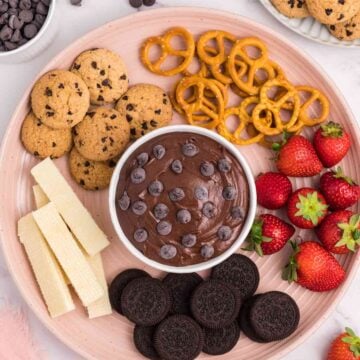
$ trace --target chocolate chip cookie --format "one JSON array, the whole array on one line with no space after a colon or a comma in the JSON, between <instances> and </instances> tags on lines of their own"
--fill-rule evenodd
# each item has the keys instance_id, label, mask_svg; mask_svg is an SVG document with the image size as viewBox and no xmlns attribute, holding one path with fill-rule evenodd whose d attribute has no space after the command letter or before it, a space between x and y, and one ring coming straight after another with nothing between
<instances>
[{"instance_id":1,"label":"chocolate chip cookie","mask_svg":"<svg viewBox=\"0 0 360 360\"><path fill-rule=\"evenodd\" d=\"M75 181L86 190L100 190L105 188L109 185L113 171L116 165L116 160L112 159L104 162L100 161L96 161L88 160L79 153L75 147L71 151L69 158L69 163L70 171Z\"/></svg>"},{"instance_id":2,"label":"chocolate chip cookie","mask_svg":"<svg viewBox=\"0 0 360 360\"><path fill-rule=\"evenodd\" d=\"M95 161L104 161L112 159L122 153L129 141L130 128L128 123L115 109L100 107L90 112L87 113L83 121L73 128L74 145L81 155L87 159Z\"/></svg>"},{"instance_id":3,"label":"chocolate chip cookie","mask_svg":"<svg viewBox=\"0 0 360 360\"><path fill-rule=\"evenodd\" d=\"M34 85L31 95L31 103L34 114L38 118L46 125L53 128L58 129L70 128L82 121L89 107L90 101L89 91L86 85L82 79L76 75L68 71L62 70L53 70L43 75Z\"/></svg>"},{"instance_id":4,"label":"chocolate chip cookie","mask_svg":"<svg viewBox=\"0 0 360 360\"><path fill-rule=\"evenodd\" d=\"M340 40L344 40L349 41L354 40L360 38L360 12L354 16L354 17L347 21L337 24L329 25L328 28L332 35L333 35Z\"/></svg>"},{"instance_id":5,"label":"chocolate chip cookie","mask_svg":"<svg viewBox=\"0 0 360 360\"><path fill-rule=\"evenodd\" d=\"M82 78L88 87L90 92L90 100L93 105L102 105L106 103L111 103L116 101L125 93L128 88L128 76L125 64L119 55L107 49L100 48L102 49L94 49L83 52L78 56L71 67L71 71Z\"/></svg>"},{"instance_id":6,"label":"chocolate chip cookie","mask_svg":"<svg viewBox=\"0 0 360 360\"><path fill-rule=\"evenodd\" d=\"M272 3L277 10L284 15L290 18L304 18L309 16L310 15L308 10L306 4L305 0L271 0Z\"/></svg>"},{"instance_id":7,"label":"chocolate chip cookie","mask_svg":"<svg viewBox=\"0 0 360 360\"><path fill-rule=\"evenodd\" d=\"M120 99L116 104L116 108L124 118L130 125L131 138L134 139L141 137L150 131L168 124L172 117L172 108L170 100L166 93L160 88L154 85L148 84L138 84L131 87Z\"/></svg>"},{"instance_id":8,"label":"chocolate chip cookie","mask_svg":"<svg viewBox=\"0 0 360 360\"><path fill-rule=\"evenodd\" d=\"M72 148L72 142L71 129L53 129L43 124L40 120L36 118L32 111L24 119L21 130L21 140L27 151L39 158L44 158L49 157L54 158L58 158L62 156Z\"/></svg>"},{"instance_id":9,"label":"chocolate chip cookie","mask_svg":"<svg viewBox=\"0 0 360 360\"><path fill-rule=\"evenodd\" d=\"M307 0L306 3L309 11L311 15L319 21L324 24L335 24L346 21L350 19L356 15L360 10L360 0Z\"/></svg>"}]
</instances>

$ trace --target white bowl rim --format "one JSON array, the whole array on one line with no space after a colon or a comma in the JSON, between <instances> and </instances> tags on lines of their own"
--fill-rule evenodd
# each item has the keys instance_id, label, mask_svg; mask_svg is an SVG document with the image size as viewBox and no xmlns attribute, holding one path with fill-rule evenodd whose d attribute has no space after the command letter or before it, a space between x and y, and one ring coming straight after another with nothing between
<instances>
[{"instance_id":1,"label":"white bowl rim","mask_svg":"<svg viewBox=\"0 0 360 360\"><path fill-rule=\"evenodd\" d=\"M0 52L0 58L4 58L9 57L12 55L20 53L27 50L30 47L42 37L42 36L47 30L54 16L55 11L56 3L57 0L51 0L48 13L46 17L45 21L39 31L35 36L35 37L29 40L28 42L21 46L13 50L9 51L4 51Z\"/></svg>"},{"instance_id":2,"label":"white bowl rim","mask_svg":"<svg viewBox=\"0 0 360 360\"><path fill-rule=\"evenodd\" d=\"M247 161L236 146L215 132L200 127L188 125L170 125L165 127L157 129L141 137L128 147L121 157L114 171L111 179L108 198L111 221L119 239L125 246L129 252L145 264L162 271L173 273L185 273L198 272L212 268L225 260L238 250L241 245L245 240L250 230L255 217L257 205L256 190L254 178L250 167ZM218 256L201 263L179 267L167 265L157 262L147 257L138 250L127 237L124 233L121 227L117 216L116 205L116 191L121 170L128 159L139 147L150 140L162 135L177 132L187 132L205 136L219 143L234 155L241 165L245 174L248 183L249 193L249 207L247 216L239 236L229 248Z\"/></svg>"}]
</instances>

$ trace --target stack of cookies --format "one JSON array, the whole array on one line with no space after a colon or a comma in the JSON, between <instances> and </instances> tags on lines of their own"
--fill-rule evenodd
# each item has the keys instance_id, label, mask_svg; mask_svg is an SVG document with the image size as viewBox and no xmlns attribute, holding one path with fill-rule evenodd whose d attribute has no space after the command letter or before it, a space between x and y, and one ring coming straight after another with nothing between
<instances>
[{"instance_id":1,"label":"stack of cookies","mask_svg":"<svg viewBox=\"0 0 360 360\"><path fill-rule=\"evenodd\" d=\"M318 21L327 26L332 35L341 40L350 41L360 38L360 0L279 0L271 0L273 4L279 12L288 17L293 18L304 18L312 15Z\"/></svg>"},{"instance_id":2,"label":"stack of cookies","mask_svg":"<svg viewBox=\"0 0 360 360\"><path fill-rule=\"evenodd\" d=\"M171 360L177 359L190 360L194 359L202 352L211 355L221 355L231 351L239 341L241 329L251 340L261 343L276 341L290 336L297 328L299 321L299 310L294 300L283 292L269 292L255 295L259 282L259 272L254 262L244 255L235 254L213 269L209 279L205 280L196 273L184 274L168 274L161 280L153 278L147 273L138 269L128 269L117 275L112 282L109 289L110 300L114 309L135 324L133 337L136 348L145 358Z\"/></svg>"},{"instance_id":3,"label":"stack of cookies","mask_svg":"<svg viewBox=\"0 0 360 360\"><path fill-rule=\"evenodd\" d=\"M24 120L21 131L21 140L27 150L38 158L58 158L70 152L69 163L71 173L76 182L87 190L97 190L106 188L109 184L113 171L119 157L131 139L136 139L150 131L167 124L172 116L172 107L169 99L161 88L148 84L138 84L129 88L129 81L126 66L118 54L106 49L93 49L81 53L74 61L69 71L65 70L53 70L42 76L34 85L31 95L31 111Z\"/></svg>"}]
</instances>

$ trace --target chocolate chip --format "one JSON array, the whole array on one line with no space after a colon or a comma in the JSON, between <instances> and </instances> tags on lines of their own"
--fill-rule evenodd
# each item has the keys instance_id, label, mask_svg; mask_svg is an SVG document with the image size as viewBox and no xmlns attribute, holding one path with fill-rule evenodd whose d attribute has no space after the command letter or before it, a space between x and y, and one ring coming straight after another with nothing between
<instances>
[{"instance_id":1,"label":"chocolate chip","mask_svg":"<svg viewBox=\"0 0 360 360\"><path fill-rule=\"evenodd\" d=\"M326 8L325 11L326 15L329 16L332 14L333 10L334 9L328 8Z\"/></svg>"},{"instance_id":2,"label":"chocolate chip","mask_svg":"<svg viewBox=\"0 0 360 360\"><path fill-rule=\"evenodd\" d=\"M34 22L38 27L39 29L42 26L45 21L46 17L46 16L39 14L35 14L35 22ZM79 64L79 68L81 67Z\"/></svg>"},{"instance_id":3,"label":"chocolate chip","mask_svg":"<svg viewBox=\"0 0 360 360\"><path fill-rule=\"evenodd\" d=\"M126 74L124 74L120 76L120 80L126 80L127 78Z\"/></svg>"},{"instance_id":4,"label":"chocolate chip","mask_svg":"<svg viewBox=\"0 0 360 360\"><path fill-rule=\"evenodd\" d=\"M8 11L9 5L7 3L3 3L0 7L0 13L6 13L4 12Z\"/></svg>"},{"instance_id":5,"label":"chocolate chip","mask_svg":"<svg viewBox=\"0 0 360 360\"><path fill-rule=\"evenodd\" d=\"M130 134L133 136L136 136L136 129L135 128L131 128L130 130Z\"/></svg>"},{"instance_id":6,"label":"chocolate chip","mask_svg":"<svg viewBox=\"0 0 360 360\"><path fill-rule=\"evenodd\" d=\"M211 258L214 254L214 247L211 245L206 244L202 246L200 252L202 257L207 258Z\"/></svg>"},{"instance_id":7,"label":"chocolate chip","mask_svg":"<svg viewBox=\"0 0 360 360\"><path fill-rule=\"evenodd\" d=\"M346 34L348 37L353 35L353 32L352 32L348 30L346 30Z\"/></svg>"},{"instance_id":8,"label":"chocolate chip","mask_svg":"<svg viewBox=\"0 0 360 360\"><path fill-rule=\"evenodd\" d=\"M214 165L209 162L202 162L200 166L200 171L203 176L208 177L212 176L214 174L215 170Z\"/></svg>"},{"instance_id":9,"label":"chocolate chip","mask_svg":"<svg viewBox=\"0 0 360 360\"><path fill-rule=\"evenodd\" d=\"M168 102L167 99L163 99L163 103L165 106Z\"/></svg>"},{"instance_id":10,"label":"chocolate chip","mask_svg":"<svg viewBox=\"0 0 360 360\"><path fill-rule=\"evenodd\" d=\"M177 174L181 174L183 170L183 166L180 160L174 160L171 165L171 168L173 172Z\"/></svg>"},{"instance_id":11,"label":"chocolate chip","mask_svg":"<svg viewBox=\"0 0 360 360\"><path fill-rule=\"evenodd\" d=\"M135 241L141 243L147 240L148 236L148 235L147 231L143 228L138 228L140 229L136 229L133 236Z\"/></svg>"},{"instance_id":12,"label":"chocolate chip","mask_svg":"<svg viewBox=\"0 0 360 360\"><path fill-rule=\"evenodd\" d=\"M105 74L105 70L101 70L100 73L100 75L104 76Z\"/></svg>"},{"instance_id":13,"label":"chocolate chip","mask_svg":"<svg viewBox=\"0 0 360 360\"><path fill-rule=\"evenodd\" d=\"M3 25L8 21L9 15L8 13L3 13L0 17L0 25ZM1 9L1 5L0 7Z\"/></svg>"},{"instance_id":14,"label":"chocolate chip","mask_svg":"<svg viewBox=\"0 0 360 360\"><path fill-rule=\"evenodd\" d=\"M236 206L232 208L230 213L232 218L232 219L236 220L245 218L244 217L244 211L240 206Z\"/></svg>"},{"instance_id":15,"label":"chocolate chip","mask_svg":"<svg viewBox=\"0 0 360 360\"><path fill-rule=\"evenodd\" d=\"M143 4L146 6L153 6L155 4L156 0L143 0Z\"/></svg>"},{"instance_id":16,"label":"chocolate chip","mask_svg":"<svg viewBox=\"0 0 360 360\"><path fill-rule=\"evenodd\" d=\"M172 230L172 226L168 221L162 220L157 224L156 229L159 235L165 236L170 234Z\"/></svg>"},{"instance_id":17,"label":"chocolate chip","mask_svg":"<svg viewBox=\"0 0 360 360\"><path fill-rule=\"evenodd\" d=\"M161 203L157 203L159 204L156 204L153 210L154 215L156 219L161 220L167 217L169 212L169 208L165 204Z\"/></svg>"},{"instance_id":18,"label":"chocolate chip","mask_svg":"<svg viewBox=\"0 0 360 360\"><path fill-rule=\"evenodd\" d=\"M208 198L208 192L207 188L206 188L202 186L197 186L194 191L194 195L196 199L201 201L203 200L207 200Z\"/></svg>"},{"instance_id":19,"label":"chocolate chip","mask_svg":"<svg viewBox=\"0 0 360 360\"><path fill-rule=\"evenodd\" d=\"M35 155L33 156L37 156L35 157L39 156L39 154L36 150L33 154Z\"/></svg>"},{"instance_id":20,"label":"chocolate chip","mask_svg":"<svg viewBox=\"0 0 360 360\"><path fill-rule=\"evenodd\" d=\"M203 207L202 210L203 215L208 218L213 218L215 216L216 210L214 203L210 202L206 202Z\"/></svg>"},{"instance_id":21,"label":"chocolate chip","mask_svg":"<svg viewBox=\"0 0 360 360\"><path fill-rule=\"evenodd\" d=\"M136 8L140 8L143 4L143 0L129 0L129 3L131 7Z\"/></svg>"},{"instance_id":22,"label":"chocolate chip","mask_svg":"<svg viewBox=\"0 0 360 360\"><path fill-rule=\"evenodd\" d=\"M182 235L181 241L183 246L189 248L193 247L196 243L197 239L196 235L192 234L187 234L183 236Z\"/></svg>"},{"instance_id":23,"label":"chocolate chip","mask_svg":"<svg viewBox=\"0 0 360 360\"><path fill-rule=\"evenodd\" d=\"M5 48L9 51L11 51L17 48L17 47L16 43L12 43L11 41L6 41L4 42Z\"/></svg>"},{"instance_id":24,"label":"chocolate chip","mask_svg":"<svg viewBox=\"0 0 360 360\"><path fill-rule=\"evenodd\" d=\"M37 27L33 24L32 23L30 24L25 25L23 32L24 36L29 39L31 39L36 35L38 31Z\"/></svg>"},{"instance_id":25,"label":"chocolate chip","mask_svg":"<svg viewBox=\"0 0 360 360\"><path fill-rule=\"evenodd\" d=\"M175 246L173 245L163 245L160 250L160 255L163 259L168 260L169 260L175 257L177 253L177 250Z\"/></svg>"},{"instance_id":26,"label":"chocolate chip","mask_svg":"<svg viewBox=\"0 0 360 360\"><path fill-rule=\"evenodd\" d=\"M150 124L152 127L157 127L158 123L154 120L152 120L151 119Z\"/></svg>"},{"instance_id":27,"label":"chocolate chip","mask_svg":"<svg viewBox=\"0 0 360 360\"><path fill-rule=\"evenodd\" d=\"M13 34L10 41L14 43L15 43L19 42L22 36L21 37L21 33L19 29L16 29Z\"/></svg>"},{"instance_id":28,"label":"chocolate chip","mask_svg":"<svg viewBox=\"0 0 360 360\"><path fill-rule=\"evenodd\" d=\"M228 226L222 226L218 229L217 234L218 238L222 241L226 241L230 239L232 232L231 228Z\"/></svg>"},{"instance_id":29,"label":"chocolate chip","mask_svg":"<svg viewBox=\"0 0 360 360\"><path fill-rule=\"evenodd\" d=\"M145 120L141 125L142 129L147 130L148 130L148 124Z\"/></svg>"},{"instance_id":30,"label":"chocolate chip","mask_svg":"<svg viewBox=\"0 0 360 360\"><path fill-rule=\"evenodd\" d=\"M185 196L184 190L180 188L174 188L169 192L169 196L170 200L174 202L181 201Z\"/></svg>"},{"instance_id":31,"label":"chocolate chip","mask_svg":"<svg viewBox=\"0 0 360 360\"><path fill-rule=\"evenodd\" d=\"M2 41L6 41L10 40L13 34L13 30L9 27L10 26L4 25L0 31L0 38Z\"/></svg>"},{"instance_id":32,"label":"chocolate chip","mask_svg":"<svg viewBox=\"0 0 360 360\"><path fill-rule=\"evenodd\" d=\"M338 3L342 5L346 4L345 3L345 0L338 0Z\"/></svg>"},{"instance_id":33,"label":"chocolate chip","mask_svg":"<svg viewBox=\"0 0 360 360\"><path fill-rule=\"evenodd\" d=\"M134 214L139 216L144 214L146 212L147 208L147 206L145 202L138 200L133 203L131 208Z\"/></svg>"},{"instance_id":34,"label":"chocolate chip","mask_svg":"<svg viewBox=\"0 0 360 360\"><path fill-rule=\"evenodd\" d=\"M52 142L52 147L56 147L56 143L54 142Z\"/></svg>"},{"instance_id":35,"label":"chocolate chip","mask_svg":"<svg viewBox=\"0 0 360 360\"><path fill-rule=\"evenodd\" d=\"M138 166L142 167L149 161L149 157L148 153L144 152L138 155L136 159L137 159Z\"/></svg>"},{"instance_id":36,"label":"chocolate chip","mask_svg":"<svg viewBox=\"0 0 360 360\"><path fill-rule=\"evenodd\" d=\"M125 190L123 194L121 197L118 201L118 206L119 206L121 210L125 211L129 208L130 204L130 198Z\"/></svg>"},{"instance_id":37,"label":"chocolate chip","mask_svg":"<svg viewBox=\"0 0 360 360\"><path fill-rule=\"evenodd\" d=\"M224 199L230 201L230 200L234 200L236 196L236 191L235 187L231 186L227 186L223 188L222 195Z\"/></svg>"},{"instance_id":38,"label":"chocolate chip","mask_svg":"<svg viewBox=\"0 0 360 360\"><path fill-rule=\"evenodd\" d=\"M176 215L177 221L182 224L186 224L190 222L191 220L191 212L186 209L182 209L178 211Z\"/></svg>"},{"instance_id":39,"label":"chocolate chip","mask_svg":"<svg viewBox=\"0 0 360 360\"><path fill-rule=\"evenodd\" d=\"M49 117L53 117L54 116L54 112L46 112L46 116Z\"/></svg>"},{"instance_id":40,"label":"chocolate chip","mask_svg":"<svg viewBox=\"0 0 360 360\"><path fill-rule=\"evenodd\" d=\"M154 180L149 184L148 189L149 194L155 197L161 196L160 195L163 191L164 190L164 186L162 182L158 180Z\"/></svg>"},{"instance_id":41,"label":"chocolate chip","mask_svg":"<svg viewBox=\"0 0 360 360\"><path fill-rule=\"evenodd\" d=\"M133 184L138 184L142 183L145 179L146 177L146 173L144 169L142 168L136 168L132 170L130 177Z\"/></svg>"},{"instance_id":42,"label":"chocolate chip","mask_svg":"<svg viewBox=\"0 0 360 360\"><path fill-rule=\"evenodd\" d=\"M161 113L161 109L156 110L155 111L154 110L155 114L160 115Z\"/></svg>"},{"instance_id":43,"label":"chocolate chip","mask_svg":"<svg viewBox=\"0 0 360 360\"><path fill-rule=\"evenodd\" d=\"M133 111L134 109L134 105L132 104L127 104L126 109L128 111Z\"/></svg>"},{"instance_id":44,"label":"chocolate chip","mask_svg":"<svg viewBox=\"0 0 360 360\"><path fill-rule=\"evenodd\" d=\"M153 154L156 159L161 160L165 155L166 151L164 146L162 145L155 145L153 148Z\"/></svg>"},{"instance_id":45,"label":"chocolate chip","mask_svg":"<svg viewBox=\"0 0 360 360\"><path fill-rule=\"evenodd\" d=\"M223 158L221 159L219 159L218 163L217 161L217 166L219 171L225 173L229 172L231 169L231 164L227 159Z\"/></svg>"},{"instance_id":46,"label":"chocolate chip","mask_svg":"<svg viewBox=\"0 0 360 360\"><path fill-rule=\"evenodd\" d=\"M8 3L10 7L14 9L18 8L18 6L19 0L9 0ZM1 3L3 3L2 1Z\"/></svg>"},{"instance_id":47,"label":"chocolate chip","mask_svg":"<svg viewBox=\"0 0 360 360\"><path fill-rule=\"evenodd\" d=\"M91 118L93 118L93 117L95 114L95 112L88 112L85 114Z\"/></svg>"},{"instance_id":48,"label":"chocolate chip","mask_svg":"<svg viewBox=\"0 0 360 360\"><path fill-rule=\"evenodd\" d=\"M76 63L74 63L73 67L75 70L79 70L81 67L81 65Z\"/></svg>"},{"instance_id":49,"label":"chocolate chip","mask_svg":"<svg viewBox=\"0 0 360 360\"><path fill-rule=\"evenodd\" d=\"M346 16L344 14L340 14L338 18L336 19L339 21L340 21Z\"/></svg>"},{"instance_id":50,"label":"chocolate chip","mask_svg":"<svg viewBox=\"0 0 360 360\"><path fill-rule=\"evenodd\" d=\"M131 116L128 114L126 114L126 118L128 122L131 122L133 120L132 116ZM133 135L137 135L135 134L137 133L133 134Z\"/></svg>"},{"instance_id":51,"label":"chocolate chip","mask_svg":"<svg viewBox=\"0 0 360 360\"><path fill-rule=\"evenodd\" d=\"M194 144L189 142L182 145L182 151L183 155L188 157L192 157L196 156L199 152L199 148Z\"/></svg>"},{"instance_id":52,"label":"chocolate chip","mask_svg":"<svg viewBox=\"0 0 360 360\"><path fill-rule=\"evenodd\" d=\"M50 6L50 4L52 0L40 0L44 5L49 6Z\"/></svg>"},{"instance_id":53,"label":"chocolate chip","mask_svg":"<svg viewBox=\"0 0 360 360\"><path fill-rule=\"evenodd\" d=\"M110 116L110 119L113 120L117 118L117 116L118 115L114 114Z\"/></svg>"},{"instance_id":54,"label":"chocolate chip","mask_svg":"<svg viewBox=\"0 0 360 360\"><path fill-rule=\"evenodd\" d=\"M116 166L117 162L115 160L111 159L110 161L109 159L108 165L110 168L114 168Z\"/></svg>"},{"instance_id":55,"label":"chocolate chip","mask_svg":"<svg viewBox=\"0 0 360 360\"><path fill-rule=\"evenodd\" d=\"M97 99L99 101L104 101L104 97L101 95L99 95Z\"/></svg>"}]
</instances>

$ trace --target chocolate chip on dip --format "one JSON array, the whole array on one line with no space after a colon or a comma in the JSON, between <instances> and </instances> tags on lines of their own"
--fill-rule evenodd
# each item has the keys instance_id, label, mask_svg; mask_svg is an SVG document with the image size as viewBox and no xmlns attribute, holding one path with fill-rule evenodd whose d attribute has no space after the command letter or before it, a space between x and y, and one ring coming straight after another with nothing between
<instances>
[{"instance_id":1,"label":"chocolate chip on dip","mask_svg":"<svg viewBox=\"0 0 360 360\"><path fill-rule=\"evenodd\" d=\"M200 263L220 255L232 245L241 232L249 208L249 190L248 183L241 165L229 151L214 140L202 135L185 132L161 135L141 145L128 159L121 170L116 195L117 216L124 233L137 249L147 257L162 264L180 267Z\"/></svg>"}]
</instances>

